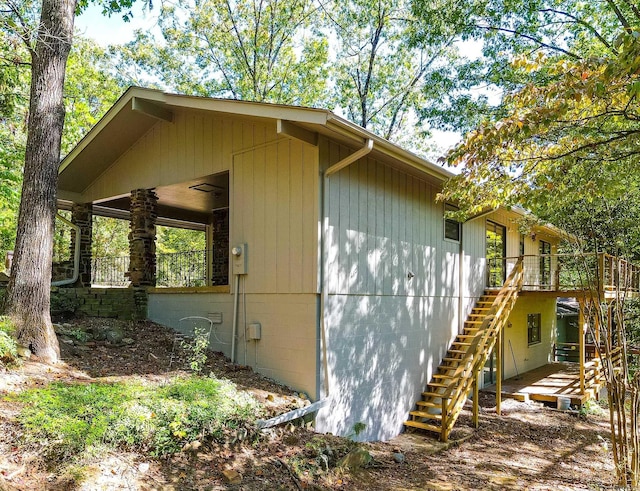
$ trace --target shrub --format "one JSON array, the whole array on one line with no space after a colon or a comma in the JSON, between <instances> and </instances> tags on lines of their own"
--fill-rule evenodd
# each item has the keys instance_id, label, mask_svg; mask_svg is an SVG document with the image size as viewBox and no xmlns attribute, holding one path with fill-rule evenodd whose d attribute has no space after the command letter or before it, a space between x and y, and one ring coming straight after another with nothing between
<instances>
[{"instance_id":1,"label":"shrub","mask_svg":"<svg viewBox=\"0 0 640 491\"><path fill-rule=\"evenodd\" d=\"M15 339L15 330L13 324L9 318L5 316L0 316L0 363L5 364L10 363L15 361L17 357L17 343Z\"/></svg>"},{"instance_id":2,"label":"shrub","mask_svg":"<svg viewBox=\"0 0 640 491\"><path fill-rule=\"evenodd\" d=\"M194 441L224 441L227 432L241 426L252 426L258 412L257 403L248 395L238 391L230 381L193 376L188 378L176 379L163 386L144 385L140 382L117 383L113 384L97 383L83 385L55 383L43 389L32 389L16 397L26 404L19 417L30 439L39 441L47 447L50 455L60 459L77 454L93 446L104 444L125 448L147 451L156 456L164 456L178 451L187 443Z\"/></svg>"}]
</instances>

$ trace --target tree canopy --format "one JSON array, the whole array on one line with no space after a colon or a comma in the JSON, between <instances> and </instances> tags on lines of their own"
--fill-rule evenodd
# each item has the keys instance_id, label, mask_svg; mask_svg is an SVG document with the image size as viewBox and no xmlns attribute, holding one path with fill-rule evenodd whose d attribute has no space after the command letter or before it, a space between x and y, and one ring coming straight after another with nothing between
<instances>
[{"instance_id":1,"label":"tree canopy","mask_svg":"<svg viewBox=\"0 0 640 491\"><path fill-rule=\"evenodd\" d=\"M436 127L466 131L474 128L485 119L492 120L503 118L508 110L503 104L492 104L488 95L493 94L507 96L529 83L544 86L555 78L554 63L561 61L579 61L605 56L615 56L618 52L617 39L622 30L631 31L637 24L638 7L634 2L627 0L597 0L589 2L578 0L518 0L505 2L500 0L472 0L468 2L413 0L415 16L420 20L415 27L415 42L429 45L447 36L455 36L463 53L478 47L479 54L468 56L451 66L445 74L448 86L439 103L426 105L421 114ZM551 69L521 70L512 62L518 58L534 59L541 56Z\"/></svg>"}]
</instances>

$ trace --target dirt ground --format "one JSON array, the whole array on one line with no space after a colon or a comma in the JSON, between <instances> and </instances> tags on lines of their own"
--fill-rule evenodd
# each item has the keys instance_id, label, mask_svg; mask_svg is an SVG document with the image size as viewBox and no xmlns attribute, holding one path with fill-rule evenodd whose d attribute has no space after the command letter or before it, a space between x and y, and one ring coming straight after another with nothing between
<instances>
[{"instance_id":1,"label":"dirt ground","mask_svg":"<svg viewBox=\"0 0 640 491\"><path fill-rule=\"evenodd\" d=\"M391 441L360 444L329 435L319 435L307 428L291 425L263 431L255 442L220 445L204 445L195 452L183 452L161 460L138 454L114 451L86 464L80 485L69 468L51 468L34 445L21 444L21 429L15 418L20 409L17 403L0 398L0 490L224 490L278 490L335 489L353 490L588 490L613 489L614 475L608 441L608 424L605 416L596 414L579 415L560 412L535 404L504 401L502 416L496 416L493 397L483 394L481 401L480 428L471 427L470 411L464 410L449 444L441 444L431 436L420 433L405 433ZM67 336L60 336L63 363L52 367L32 358L18 368L0 374L0 396L57 380L72 381L115 380L138 376L157 380L176 376L175 365L169 370L173 334L166 329L148 322L124 322L100 319L76 319L67 322L65 329L90 330L104 325L120 327L128 340L115 346L105 342L72 343ZM251 369L235 366L220 354L210 353L205 372L228 378L269 406L270 414L277 414L309 403L291 390L256 374ZM373 459L362 468L352 471L336 465L341 457L356 448L365 449Z\"/></svg>"}]
</instances>

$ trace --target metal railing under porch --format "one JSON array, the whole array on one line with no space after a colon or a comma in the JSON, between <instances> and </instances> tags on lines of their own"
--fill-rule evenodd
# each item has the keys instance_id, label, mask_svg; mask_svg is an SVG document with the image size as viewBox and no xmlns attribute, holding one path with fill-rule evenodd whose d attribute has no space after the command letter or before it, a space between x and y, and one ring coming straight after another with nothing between
<instances>
[{"instance_id":1,"label":"metal railing under porch","mask_svg":"<svg viewBox=\"0 0 640 491\"><path fill-rule=\"evenodd\" d=\"M156 287L199 287L207 285L207 257L212 257L205 250L171 253L162 253L156 255ZM107 256L92 258L92 285L116 287L125 287L131 284L126 274L129 270L129 256Z\"/></svg>"}]
</instances>

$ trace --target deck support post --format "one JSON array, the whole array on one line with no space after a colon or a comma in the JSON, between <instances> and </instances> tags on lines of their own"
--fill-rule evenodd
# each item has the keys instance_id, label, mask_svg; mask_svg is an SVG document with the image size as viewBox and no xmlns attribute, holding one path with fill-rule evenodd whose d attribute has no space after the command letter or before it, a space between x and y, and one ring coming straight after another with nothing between
<instances>
[{"instance_id":1,"label":"deck support post","mask_svg":"<svg viewBox=\"0 0 640 491\"><path fill-rule=\"evenodd\" d=\"M476 376L474 381L473 392L473 423L475 428L479 428L479 384L481 371Z\"/></svg>"},{"instance_id":2,"label":"deck support post","mask_svg":"<svg viewBox=\"0 0 640 491\"><path fill-rule=\"evenodd\" d=\"M585 392L585 326L585 300L580 298L579 303L579 317L578 321L579 329L579 358L580 380L580 391L582 396Z\"/></svg>"},{"instance_id":3,"label":"deck support post","mask_svg":"<svg viewBox=\"0 0 640 491\"><path fill-rule=\"evenodd\" d=\"M448 435L449 417L447 409L449 401L449 399L443 396L441 399L441 433L440 438L441 442L446 443L448 440Z\"/></svg>"},{"instance_id":4,"label":"deck support post","mask_svg":"<svg viewBox=\"0 0 640 491\"><path fill-rule=\"evenodd\" d=\"M501 403L502 381L503 376L502 372L503 342L503 329L501 328L498 332L498 336L496 342L496 410L496 414L501 416Z\"/></svg>"}]
</instances>

